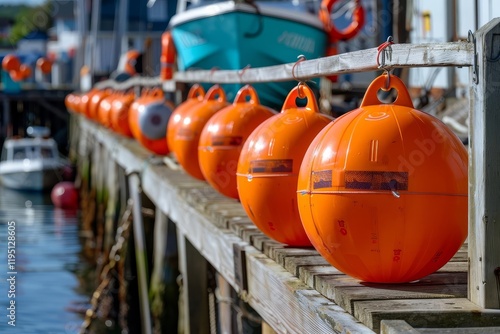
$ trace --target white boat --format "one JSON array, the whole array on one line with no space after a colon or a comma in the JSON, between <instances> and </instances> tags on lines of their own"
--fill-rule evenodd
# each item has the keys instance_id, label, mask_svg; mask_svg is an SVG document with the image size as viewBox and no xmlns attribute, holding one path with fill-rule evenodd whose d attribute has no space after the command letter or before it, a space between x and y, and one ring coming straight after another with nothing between
<instances>
[{"instance_id":1,"label":"white boat","mask_svg":"<svg viewBox=\"0 0 500 334\"><path fill-rule=\"evenodd\" d=\"M62 170L67 163L65 159L60 156L56 142L51 138L46 138L49 133L48 129L40 127L30 127L27 132L32 138L10 138L5 141L3 147L0 162L0 181L5 187L18 190L26 190L37 191L50 190L54 185L62 180Z\"/></svg>"}]
</instances>

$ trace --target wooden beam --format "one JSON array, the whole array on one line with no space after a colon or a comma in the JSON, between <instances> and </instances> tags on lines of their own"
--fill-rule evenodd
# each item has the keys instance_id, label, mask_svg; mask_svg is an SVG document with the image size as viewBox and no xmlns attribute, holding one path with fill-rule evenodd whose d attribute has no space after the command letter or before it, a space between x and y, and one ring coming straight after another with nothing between
<instances>
[{"instance_id":1,"label":"wooden beam","mask_svg":"<svg viewBox=\"0 0 500 334\"><path fill-rule=\"evenodd\" d=\"M496 18L478 30L475 34L477 54L477 67L472 67L471 77L473 81L471 92L470 125L469 174L469 257L470 262L469 279L469 299L482 308L499 308L500 293L499 289L500 275L500 207L498 201L500 190L500 137L498 133L498 126L500 122L499 106L500 102L500 18Z\"/></svg>"},{"instance_id":2,"label":"wooden beam","mask_svg":"<svg viewBox=\"0 0 500 334\"><path fill-rule=\"evenodd\" d=\"M141 315L141 321L142 333L147 334L152 334L152 329L150 307L149 303L148 286L147 261L147 256L144 231L143 227L142 212L141 210L142 206L140 184L140 179L138 175L134 173L129 176L129 185L133 203L133 227L138 279L138 285L140 305Z\"/></svg>"},{"instance_id":3,"label":"wooden beam","mask_svg":"<svg viewBox=\"0 0 500 334\"><path fill-rule=\"evenodd\" d=\"M176 72L173 81L195 83L199 82L220 83L251 83L285 81L299 79L305 79L330 75L381 70L377 64L377 48L371 48L332 56L303 61L295 65L294 74L292 72L295 62L280 65L257 68L251 68L244 70L203 70ZM400 44L392 44L391 51L387 53L385 64L387 68L424 67L463 66L470 66L473 61L473 44L468 42L451 42L449 43ZM122 83L115 83L112 79L97 84L96 88L126 89L136 86L158 86L163 84L171 87L172 80L162 83L159 77L135 77Z\"/></svg>"}]
</instances>

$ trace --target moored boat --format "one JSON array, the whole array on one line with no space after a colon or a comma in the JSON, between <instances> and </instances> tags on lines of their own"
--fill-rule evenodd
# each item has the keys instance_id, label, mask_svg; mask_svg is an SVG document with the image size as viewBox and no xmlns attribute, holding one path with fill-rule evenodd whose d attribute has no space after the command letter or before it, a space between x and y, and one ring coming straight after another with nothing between
<instances>
[{"instance_id":1,"label":"moored boat","mask_svg":"<svg viewBox=\"0 0 500 334\"><path fill-rule=\"evenodd\" d=\"M177 65L179 70L184 71L191 69L243 69L248 66L261 67L294 62L300 54L309 59L325 56L328 39L328 35L316 12L320 5L314 2L294 1L253 1L243 2L224 1L222 2L200 2L196 5L178 10L177 14L172 17L169 26L177 52ZM252 85L257 89L262 104L280 108L287 94L297 82L271 82L269 83ZM241 88L241 84L222 85L229 100L233 100L237 91Z\"/></svg>"},{"instance_id":2,"label":"moored boat","mask_svg":"<svg viewBox=\"0 0 500 334\"><path fill-rule=\"evenodd\" d=\"M3 146L0 164L0 181L4 186L12 189L21 190L38 191L49 190L57 183L62 180L62 173L63 169L67 164L65 159L60 157L56 142L51 138L47 138L49 133L48 129L39 127L30 127L27 132L33 137L29 138L12 138L6 139Z\"/></svg>"}]
</instances>

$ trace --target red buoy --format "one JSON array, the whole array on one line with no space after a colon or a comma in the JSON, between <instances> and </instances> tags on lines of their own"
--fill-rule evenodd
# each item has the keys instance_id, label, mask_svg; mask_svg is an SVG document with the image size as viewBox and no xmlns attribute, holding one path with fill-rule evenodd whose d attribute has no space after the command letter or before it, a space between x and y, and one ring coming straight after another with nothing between
<instances>
[{"instance_id":1,"label":"red buoy","mask_svg":"<svg viewBox=\"0 0 500 334\"><path fill-rule=\"evenodd\" d=\"M63 209L78 209L78 201L79 197L78 195L78 191L72 182L64 181L59 183L54 186L51 192L51 199L55 207Z\"/></svg>"}]
</instances>

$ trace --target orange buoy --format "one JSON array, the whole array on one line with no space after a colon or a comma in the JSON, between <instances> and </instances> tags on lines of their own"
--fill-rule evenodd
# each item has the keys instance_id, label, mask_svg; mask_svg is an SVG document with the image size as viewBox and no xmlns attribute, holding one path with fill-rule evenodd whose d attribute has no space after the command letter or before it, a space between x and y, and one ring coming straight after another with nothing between
<instances>
[{"instance_id":1,"label":"orange buoy","mask_svg":"<svg viewBox=\"0 0 500 334\"><path fill-rule=\"evenodd\" d=\"M21 71L19 69L17 70L13 70L9 71L9 74L12 80L16 82L19 82L24 80L24 77Z\"/></svg>"},{"instance_id":2,"label":"orange buoy","mask_svg":"<svg viewBox=\"0 0 500 334\"><path fill-rule=\"evenodd\" d=\"M188 93L187 99L176 107L169 120L167 127L167 142L168 146L173 153L174 151L174 140L177 127L180 122L182 122L184 115L193 107L198 104L203 102L205 96L205 92L202 86L198 84L194 84L190 89Z\"/></svg>"},{"instance_id":3,"label":"orange buoy","mask_svg":"<svg viewBox=\"0 0 500 334\"><path fill-rule=\"evenodd\" d=\"M239 159L237 169L237 186L240 200L249 217L262 232L277 241L294 246L310 246L311 244L302 226L298 210L296 193L298 173L301 162L310 143L321 129L323 129L333 119L318 112L318 106L312 90L304 84L300 84L290 92L285 101L281 112L265 121L252 132L243 146ZM297 107L296 100L299 96L307 99L306 107Z\"/></svg>"},{"instance_id":4,"label":"orange buoy","mask_svg":"<svg viewBox=\"0 0 500 334\"><path fill-rule=\"evenodd\" d=\"M73 111L74 107L75 94L71 93L70 93L66 95L64 100L65 106L68 111Z\"/></svg>"},{"instance_id":5,"label":"orange buoy","mask_svg":"<svg viewBox=\"0 0 500 334\"><path fill-rule=\"evenodd\" d=\"M124 136L129 137L133 137L129 124L129 109L135 98L135 95L132 93L127 93L123 95L116 97L112 102L110 113L110 125L113 130L118 133Z\"/></svg>"},{"instance_id":6,"label":"orange buoy","mask_svg":"<svg viewBox=\"0 0 500 334\"><path fill-rule=\"evenodd\" d=\"M52 68L52 63L49 59L42 57L40 57L36 62L36 67L44 74L48 74L51 72Z\"/></svg>"},{"instance_id":7,"label":"orange buoy","mask_svg":"<svg viewBox=\"0 0 500 334\"><path fill-rule=\"evenodd\" d=\"M141 53L137 50L130 50L126 52L125 57L124 72L132 76L137 74L138 62L140 59ZM140 64L139 67L141 66Z\"/></svg>"},{"instance_id":8,"label":"orange buoy","mask_svg":"<svg viewBox=\"0 0 500 334\"><path fill-rule=\"evenodd\" d=\"M174 141L172 149L179 163L187 173L197 179L205 180L199 165L198 154L198 147L200 136L204 126L213 115L218 111L228 105L225 93L221 86L214 84L208 91L204 98L203 102L193 106L186 112L182 122L178 124L174 136Z\"/></svg>"},{"instance_id":9,"label":"orange buoy","mask_svg":"<svg viewBox=\"0 0 500 334\"><path fill-rule=\"evenodd\" d=\"M16 55L12 54L8 54L3 58L2 62L2 66L3 70L7 72L14 71L18 71L20 67L21 63L19 59Z\"/></svg>"},{"instance_id":10,"label":"orange buoy","mask_svg":"<svg viewBox=\"0 0 500 334\"><path fill-rule=\"evenodd\" d=\"M112 93L109 93L111 94L107 96L102 99L97 108L97 112L96 119L99 123L108 128L111 126L110 121L110 117L112 102L116 99L116 95Z\"/></svg>"},{"instance_id":11,"label":"orange buoy","mask_svg":"<svg viewBox=\"0 0 500 334\"><path fill-rule=\"evenodd\" d=\"M29 78L31 76L32 72L31 68L27 65L25 64L21 64L19 68L20 75L25 79Z\"/></svg>"},{"instance_id":12,"label":"orange buoy","mask_svg":"<svg viewBox=\"0 0 500 334\"><path fill-rule=\"evenodd\" d=\"M89 100L87 107L87 112L88 112L87 116L91 119L97 121L98 111L99 106L102 100L111 94L112 93L108 90L96 90L92 95Z\"/></svg>"},{"instance_id":13,"label":"orange buoy","mask_svg":"<svg viewBox=\"0 0 500 334\"><path fill-rule=\"evenodd\" d=\"M161 40L162 46L162 50L160 60L161 65L160 76L162 80L168 80L172 79L173 75L174 65L175 67L176 52L175 45L170 31L167 31L162 34Z\"/></svg>"},{"instance_id":14,"label":"orange buoy","mask_svg":"<svg viewBox=\"0 0 500 334\"><path fill-rule=\"evenodd\" d=\"M244 143L255 128L270 117L276 114L275 111L260 104L257 93L253 87L246 85L239 90L232 105L227 106L216 113L209 120L204 127L200 135L198 153L199 165L202 173L207 182L215 189L226 196L237 199L239 198L236 181L236 172L239 156Z\"/></svg>"},{"instance_id":15,"label":"orange buoy","mask_svg":"<svg viewBox=\"0 0 500 334\"><path fill-rule=\"evenodd\" d=\"M161 90L154 90L151 92L147 92L138 99L133 102L129 110L129 126L134 137L137 141L147 149L159 155L166 155L170 152L166 139L166 132L168 121L172 113L174 106L171 102L165 99Z\"/></svg>"},{"instance_id":16,"label":"orange buoy","mask_svg":"<svg viewBox=\"0 0 500 334\"><path fill-rule=\"evenodd\" d=\"M81 95L80 101L78 105L79 112L84 115L88 117L89 117L89 103L91 99L92 96L98 92L98 90L96 89L91 89L91 90Z\"/></svg>"},{"instance_id":17,"label":"orange buoy","mask_svg":"<svg viewBox=\"0 0 500 334\"><path fill-rule=\"evenodd\" d=\"M333 266L351 276L367 282L396 283L417 280L434 272L449 261L463 243L467 235L468 203L467 152L460 140L441 121L430 115L415 109L405 86L399 78L391 75L389 86L386 74L375 79L368 88L360 107L340 117L322 131L312 143L306 154L300 170L298 185L298 199L300 214L305 229L313 245ZM392 88L398 90L398 97L393 104L381 104L377 97L378 90Z\"/></svg>"}]
</instances>

